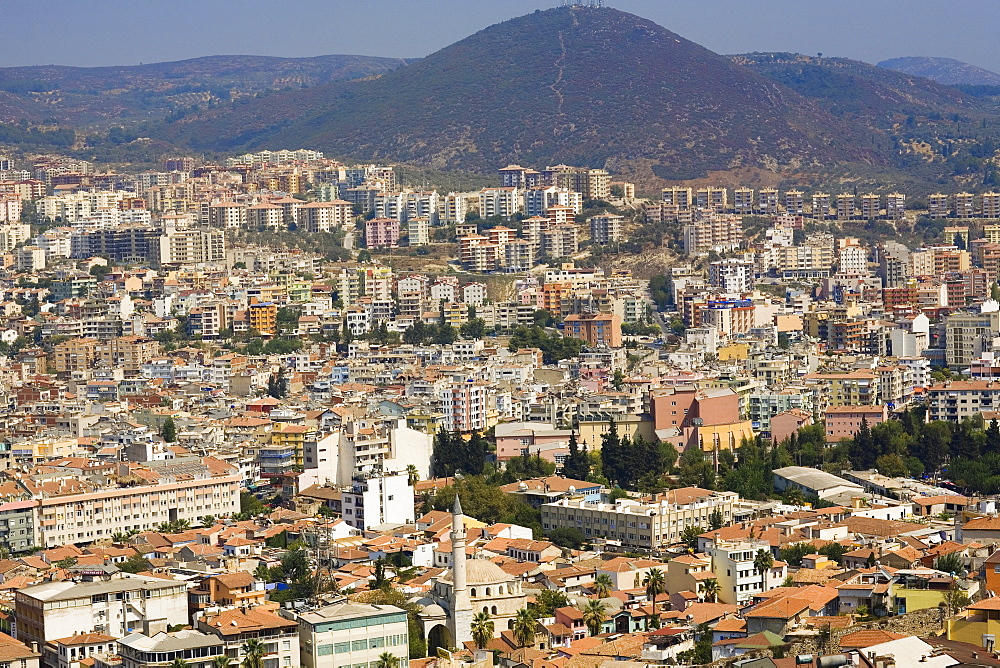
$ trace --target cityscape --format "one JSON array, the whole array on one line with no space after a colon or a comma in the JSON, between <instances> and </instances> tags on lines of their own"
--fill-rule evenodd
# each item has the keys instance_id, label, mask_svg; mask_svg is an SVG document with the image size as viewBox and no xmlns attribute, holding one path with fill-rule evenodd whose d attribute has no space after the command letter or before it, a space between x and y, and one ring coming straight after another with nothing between
<instances>
[{"instance_id":1,"label":"cityscape","mask_svg":"<svg viewBox=\"0 0 1000 668\"><path fill-rule=\"evenodd\" d=\"M334 56L294 59L230 56L118 68L0 67L0 549L0 668L535 668L1000 666L1000 152L1000 74L944 58L902 57L880 64L786 53L718 56L648 21L595 1L560 4L486 29L423 59ZM455 87L496 80L454 64L464 51L511 43L527 31L548 32L544 115L530 105L478 127L429 82L446 75ZM690 62L732 76L718 97L706 88L674 118L626 105L632 79L581 74L586 37L674 56L682 94ZM844 80L867 86L884 107L845 110ZM355 104L367 105L372 122L349 136L334 130L359 119ZM407 110L389 104L396 89L416 91ZM654 149L642 135L649 117L664 138ZM613 104L600 97L610 82L628 90ZM440 97L430 126L421 92ZM653 78L659 64L636 60L637 73ZM595 109L580 103L580 86L594 88ZM500 104L483 93L469 115ZM530 84L508 68L512 89ZM739 115L711 102L730 98Z\"/></svg>"}]
</instances>

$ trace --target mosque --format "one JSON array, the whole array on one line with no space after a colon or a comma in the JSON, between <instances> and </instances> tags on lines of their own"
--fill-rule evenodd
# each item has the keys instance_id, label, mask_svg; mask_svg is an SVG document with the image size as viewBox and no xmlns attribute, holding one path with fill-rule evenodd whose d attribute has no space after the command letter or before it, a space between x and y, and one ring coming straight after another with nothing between
<instances>
[{"instance_id":1,"label":"mosque","mask_svg":"<svg viewBox=\"0 0 1000 668\"><path fill-rule=\"evenodd\" d=\"M438 648L458 648L473 640L471 632L473 617L480 612L487 612L493 620L496 637L501 631L512 629L517 611L526 607L526 597L519 582L493 562L482 558L468 558L466 550L466 534L460 500L456 495L452 516L451 542L453 567L432 580L432 586L427 595L416 602L424 607L418 615L422 631L427 641L428 655L433 657Z\"/></svg>"}]
</instances>

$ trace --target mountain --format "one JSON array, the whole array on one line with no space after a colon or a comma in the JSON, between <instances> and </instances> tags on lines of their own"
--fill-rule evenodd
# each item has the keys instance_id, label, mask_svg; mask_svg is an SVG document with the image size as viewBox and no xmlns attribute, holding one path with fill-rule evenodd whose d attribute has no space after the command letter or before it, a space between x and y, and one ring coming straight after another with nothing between
<instances>
[{"instance_id":1,"label":"mountain","mask_svg":"<svg viewBox=\"0 0 1000 668\"><path fill-rule=\"evenodd\" d=\"M980 103L976 99L953 88L922 77L915 77L846 58L816 57L793 53L751 53L733 56L734 61L806 97L814 99L834 115L863 120L875 127L887 127L910 115L921 115L976 111Z\"/></svg>"},{"instance_id":2,"label":"mountain","mask_svg":"<svg viewBox=\"0 0 1000 668\"><path fill-rule=\"evenodd\" d=\"M643 171L674 178L753 165L769 167L851 161L882 162L885 158L874 149L866 130L840 119L796 92L640 17L609 8L559 7L499 23L376 80L339 83L245 99L186 116L155 131L161 138L205 151L307 146L354 159L401 161L431 167L490 171L512 160L533 165L564 163L606 167L624 172Z\"/></svg>"},{"instance_id":3,"label":"mountain","mask_svg":"<svg viewBox=\"0 0 1000 668\"><path fill-rule=\"evenodd\" d=\"M38 66L0 68L0 122L51 120L72 124L132 121L160 117L178 109L227 101L234 98L282 89L315 86L335 81L377 76L405 64L407 60L351 55L329 55L309 58L285 58L254 56L211 56L180 61L130 66L94 67Z\"/></svg>"},{"instance_id":4,"label":"mountain","mask_svg":"<svg viewBox=\"0 0 1000 668\"><path fill-rule=\"evenodd\" d=\"M936 57L901 57L887 60L878 63L878 67L918 76L925 77L946 85L967 85L1000 86L1000 74L955 59Z\"/></svg>"}]
</instances>

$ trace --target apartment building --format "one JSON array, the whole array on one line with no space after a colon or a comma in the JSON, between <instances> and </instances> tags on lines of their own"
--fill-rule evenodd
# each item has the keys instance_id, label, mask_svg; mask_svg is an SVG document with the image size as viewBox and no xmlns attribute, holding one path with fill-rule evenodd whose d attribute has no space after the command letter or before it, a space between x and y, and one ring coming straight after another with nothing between
<instances>
[{"instance_id":1,"label":"apartment building","mask_svg":"<svg viewBox=\"0 0 1000 668\"><path fill-rule=\"evenodd\" d=\"M331 666L370 666L378 663L381 655L387 652L397 657L402 665L409 661L409 641L406 611L393 606L373 605L345 601L303 612L282 611L283 615L297 621L301 661L299 665L309 668L327 668Z\"/></svg>"},{"instance_id":2,"label":"apartment building","mask_svg":"<svg viewBox=\"0 0 1000 668\"><path fill-rule=\"evenodd\" d=\"M367 248L397 248L400 236L400 224L399 220L386 218L376 218L365 222L365 243Z\"/></svg>"},{"instance_id":3,"label":"apartment building","mask_svg":"<svg viewBox=\"0 0 1000 668\"><path fill-rule=\"evenodd\" d=\"M440 409L444 416L443 420L444 428L450 431L457 431L468 432L474 430L481 431L487 428L488 397L489 382L467 378L456 377L452 382L441 390L438 396Z\"/></svg>"},{"instance_id":4,"label":"apartment building","mask_svg":"<svg viewBox=\"0 0 1000 668\"><path fill-rule=\"evenodd\" d=\"M592 216L589 220L592 243L605 244L620 241L623 237L624 230L623 225L624 217L619 215L611 214Z\"/></svg>"},{"instance_id":5,"label":"apartment building","mask_svg":"<svg viewBox=\"0 0 1000 668\"><path fill-rule=\"evenodd\" d=\"M395 473L373 473L362 475L356 475L350 487L342 492L342 510L344 521L359 530L366 531L390 523L397 524L412 524L414 520L413 488L409 485L408 474L404 471Z\"/></svg>"},{"instance_id":6,"label":"apartment building","mask_svg":"<svg viewBox=\"0 0 1000 668\"><path fill-rule=\"evenodd\" d=\"M734 541L712 540L705 550L711 562L711 570L720 586L718 600L722 603L741 605L749 603L753 598L781 585L787 575L787 564L774 559L774 564L767 572L762 574L755 569L754 562L759 549L771 553L771 545L766 541Z\"/></svg>"},{"instance_id":7,"label":"apartment building","mask_svg":"<svg viewBox=\"0 0 1000 668\"><path fill-rule=\"evenodd\" d=\"M592 346L603 346L615 348L622 346L621 331L621 316L611 313L582 313L569 315L565 318L563 334L567 337L582 339Z\"/></svg>"},{"instance_id":8,"label":"apartment building","mask_svg":"<svg viewBox=\"0 0 1000 668\"><path fill-rule=\"evenodd\" d=\"M983 380L972 381L952 381L927 388L928 421L945 420L960 422L966 418L980 415L984 411L1000 411L1000 383Z\"/></svg>"},{"instance_id":9,"label":"apartment building","mask_svg":"<svg viewBox=\"0 0 1000 668\"><path fill-rule=\"evenodd\" d=\"M213 457L184 457L176 459L143 463L69 459L57 466L49 464L45 473L18 474L16 480L35 503L36 544L47 548L66 544L87 543L131 530L148 530L165 522L183 520L196 524L206 515L219 516L239 512L239 492L242 478L237 467Z\"/></svg>"},{"instance_id":10,"label":"apartment building","mask_svg":"<svg viewBox=\"0 0 1000 668\"><path fill-rule=\"evenodd\" d=\"M189 229L168 231L151 244L152 261L157 265L176 264L197 264L223 261L226 256L226 245L224 232L220 230L196 229Z\"/></svg>"},{"instance_id":11,"label":"apartment building","mask_svg":"<svg viewBox=\"0 0 1000 668\"><path fill-rule=\"evenodd\" d=\"M77 569L74 579L47 582L18 589L15 593L16 632L18 640L43 646L49 641L75 634L103 633L123 638L136 630L150 636L169 630L168 626L188 624L187 586L184 582L118 572L112 565Z\"/></svg>"},{"instance_id":12,"label":"apartment building","mask_svg":"<svg viewBox=\"0 0 1000 668\"><path fill-rule=\"evenodd\" d=\"M155 340L139 336L122 336L99 342L95 349L95 359L97 364L109 368L120 368L129 372L138 372L146 361L161 355L161 344Z\"/></svg>"},{"instance_id":13,"label":"apartment building","mask_svg":"<svg viewBox=\"0 0 1000 668\"><path fill-rule=\"evenodd\" d=\"M307 232L329 232L348 227L353 222L353 209L351 203L343 200L335 200L326 202L313 202L305 204L299 207L296 213L297 228Z\"/></svg>"},{"instance_id":14,"label":"apartment building","mask_svg":"<svg viewBox=\"0 0 1000 668\"><path fill-rule=\"evenodd\" d=\"M247 206L234 202L226 201L208 205L208 224L213 228L232 229L245 227L247 223Z\"/></svg>"},{"instance_id":15,"label":"apartment building","mask_svg":"<svg viewBox=\"0 0 1000 668\"><path fill-rule=\"evenodd\" d=\"M968 365L981 356L983 352L991 350L993 338L1000 332L1000 313L996 312L976 313L958 313L948 316L945 322L945 355L946 363L954 368Z\"/></svg>"},{"instance_id":16,"label":"apartment building","mask_svg":"<svg viewBox=\"0 0 1000 668\"><path fill-rule=\"evenodd\" d=\"M56 372L61 374L79 372L91 369L97 359L97 352L101 342L94 338L75 338L56 344L53 349L53 361Z\"/></svg>"},{"instance_id":17,"label":"apartment building","mask_svg":"<svg viewBox=\"0 0 1000 668\"><path fill-rule=\"evenodd\" d=\"M485 188L480 191L480 213L483 218L498 216L508 220L521 210L522 199L520 190L516 188Z\"/></svg>"},{"instance_id":18,"label":"apartment building","mask_svg":"<svg viewBox=\"0 0 1000 668\"><path fill-rule=\"evenodd\" d=\"M234 664L244 665L247 640L255 639L264 645L264 668L287 668L300 665L300 656L298 623L257 607L245 610L234 609L206 615L198 619L195 625L196 630L214 635L224 643L226 656L232 658Z\"/></svg>"},{"instance_id":19,"label":"apartment building","mask_svg":"<svg viewBox=\"0 0 1000 668\"><path fill-rule=\"evenodd\" d=\"M542 253L551 258L568 258L579 252L579 242L577 226L572 222L551 225L540 235Z\"/></svg>"},{"instance_id":20,"label":"apartment building","mask_svg":"<svg viewBox=\"0 0 1000 668\"><path fill-rule=\"evenodd\" d=\"M578 528L588 539L603 538L625 547L649 550L662 549L678 542L682 531L688 525L707 526L711 514L717 510L722 513L725 523L729 523L738 495L733 492L716 492L695 488L683 488L666 492L665 497L651 503L643 503L633 499L619 499L614 503L591 503L579 498L565 498L555 502L540 505L543 529L566 528Z\"/></svg>"},{"instance_id":21,"label":"apartment building","mask_svg":"<svg viewBox=\"0 0 1000 668\"><path fill-rule=\"evenodd\" d=\"M737 249L743 242L742 218L738 216L714 214L683 226L683 243L686 254L691 255L703 255L711 251L726 252Z\"/></svg>"},{"instance_id":22,"label":"apartment building","mask_svg":"<svg viewBox=\"0 0 1000 668\"><path fill-rule=\"evenodd\" d=\"M143 633L131 633L117 641L117 654L120 659L120 668L168 668L182 661L189 666L211 666L214 660L225 656L225 644L218 636L190 629L184 629L176 631L156 634L151 637Z\"/></svg>"}]
</instances>

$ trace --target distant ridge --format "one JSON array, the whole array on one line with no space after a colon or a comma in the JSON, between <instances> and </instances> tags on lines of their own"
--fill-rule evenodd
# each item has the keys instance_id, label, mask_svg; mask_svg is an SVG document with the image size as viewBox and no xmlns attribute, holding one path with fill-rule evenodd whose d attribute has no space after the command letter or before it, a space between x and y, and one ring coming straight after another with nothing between
<instances>
[{"instance_id":1,"label":"distant ridge","mask_svg":"<svg viewBox=\"0 0 1000 668\"><path fill-rule=\"evenodd\" d=\"M901 57L881 61L878 66L884 68L918 76L926 77L943 84L954 85L1000 86L1000 74L995 72L954 59L938 57Z\"/></svg>"}]
</instances>

